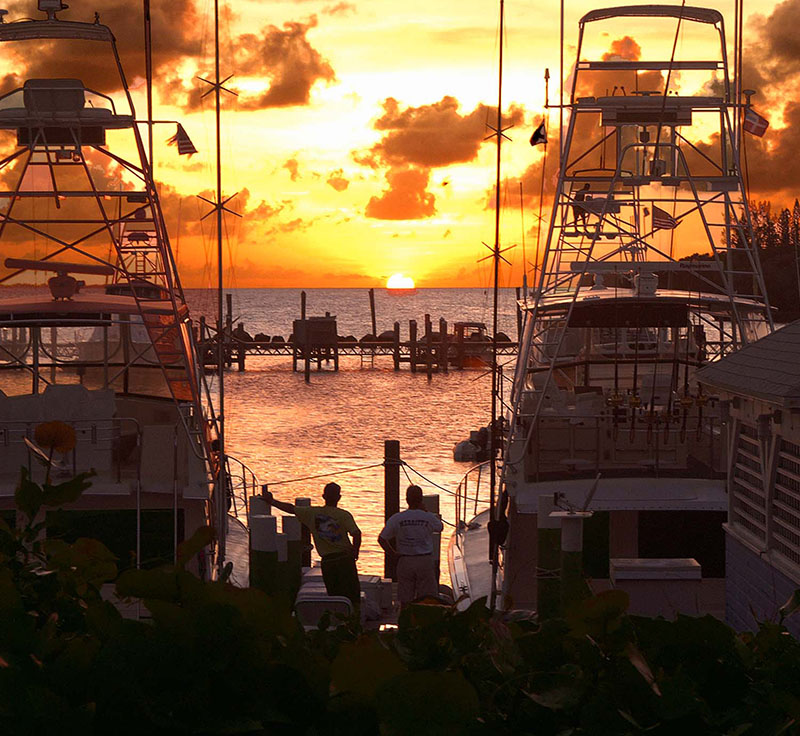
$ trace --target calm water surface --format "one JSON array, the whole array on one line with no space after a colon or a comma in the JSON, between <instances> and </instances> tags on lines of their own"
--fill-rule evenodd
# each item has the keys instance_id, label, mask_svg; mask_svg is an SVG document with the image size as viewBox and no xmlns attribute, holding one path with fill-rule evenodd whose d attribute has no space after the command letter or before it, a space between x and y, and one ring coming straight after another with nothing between
<instances>
[{"instance_id":1,"label":"calm water surface","mask_svg":"<svg viewBox=\"0 0 800 736\"><path fill-rule=\"evenodd\" d=\"M469 465L452 461L453 446L487 422L490 414L490 376L478 371L455 371L434 376L430 383L424 374L412 374L407 367L395 374L390 358L377 358L373 367L361 366L359 358L341 358L339 372L312 372L310 386L305 384L301 373L291 372L291 358L248 358L246 373L226 372L227 449L251 467L263 482L272 484L299 477L366 466L382 461L384 439L399 440L403 460L436 483L454 490ZM447 319L491 322L491 295L479 289L420 290L414 295L396 297L376 289L377 332L387 329L398 319L405 336L410 317L422 324L426 312L437 322L440 315ZM383 523L383 469L379 467L334 477L343 489L342 506L351 511L365 535L359 569L371 573L383 572L383 555L376 540ZM233 312L251 333L288 336L292 319L299 317L300 290L241 290L233 290ZM368 290L308 290L307 315L337 315L339 334L361 336L371 331ZM271 486L278 497L291 502L300 495L318 500L327 478ZM514 291L505 289L501 298L500 329L515 339ZM214 294L190 290L186 296L195 313L215 314ZM441 513L446 521L454 521L453 497L440 491ZM429 494L438 490L409 471L412 478ZM451 529L446 525L443 537L443 556ZM401 489L408 481L401 473Z\"/></svg>"}]
</instances>

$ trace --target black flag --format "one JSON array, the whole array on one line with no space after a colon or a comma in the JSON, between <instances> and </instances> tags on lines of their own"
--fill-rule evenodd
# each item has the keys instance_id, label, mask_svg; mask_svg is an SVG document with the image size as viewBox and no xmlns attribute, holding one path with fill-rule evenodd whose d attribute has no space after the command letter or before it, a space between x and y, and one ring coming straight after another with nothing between
<instances>
[{"instance_id":1,"label":"black flag","mask_svg":"<svg viewBox=\"0 0 800 736\"><path fill-rule=\"evenodd\" d=\"M530 139L530 145L535 146L541 143L547 144L547 135L544 121L543 120L533 133Z\"/></svg>"},{"instance_id":2,"label":"black flag","mask_svg":"<svg viewBox=\"0 0 800 736\"><path fill-rule=\"evenodd\" d=\"M189 157L198 152L181 124L178 123L176 133L168 141L169 146L177 144L179 155L189 155Z\"/></svg>"}]
</instances>

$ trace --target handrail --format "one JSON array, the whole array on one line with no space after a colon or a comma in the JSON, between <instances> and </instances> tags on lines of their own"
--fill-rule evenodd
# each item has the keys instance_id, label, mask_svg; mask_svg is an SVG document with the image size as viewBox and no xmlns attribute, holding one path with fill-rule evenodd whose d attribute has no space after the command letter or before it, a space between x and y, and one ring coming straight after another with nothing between
<instances>
[{"instance_id":1,"label":"handrail","mask_svg":"<svg viewBox=\"0 0 800 736\"><path fill-rule=\"evenodd\" d=\"M259 493L260 485L257 475L248 465L238 458L226 453L226 476L228 480L228 489L231 496L233 513L238 518L237 498L243 503L246 519L249 519L250 508L249 499ZM231 463L235 464L238 469L235 475L231 468ZM237 490L242 491L241 495L237 495ZM248 490L253 491L248 494Z\"/></svg>"},{"instance_id":2,"label":"handrail","mask_svg":"<svg viewBox=\"0 0 800 736\"><path fill-rule=\"evenodd\" d=\"M473 516L477 515L477 511L480 500L480 481L483 468L493 461L489 459L470 467L465 473L459 482L455 496L455 543L461 550L461 534L464 532L468 501L473 500ZM469 489L468 484L469 476L477 471L478 475L473 496L469 496Z\"/></svg>"}]
</instances>

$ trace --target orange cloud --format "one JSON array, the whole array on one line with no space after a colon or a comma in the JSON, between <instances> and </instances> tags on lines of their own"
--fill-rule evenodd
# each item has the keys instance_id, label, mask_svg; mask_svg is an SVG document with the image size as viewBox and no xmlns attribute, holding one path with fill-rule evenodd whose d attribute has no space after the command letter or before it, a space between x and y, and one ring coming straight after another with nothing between
<instances>
[{"instance_id":1,"label":"orange cloud","mask_svg":"<svg viewBox=\"0 0 800 736\"><path fill-rule=\"evenodd\" d=\"M348 188L350 181L344 177L342 168L332 171L329 176L326 183L338 192L344 191Z\"/></svg>"},{"instance_id":2,"label":"orange cloud","mask_svg":"<svg viewBox=\"0 0 800 736\"><path fill-rule=\"evenodd\" d=\"M397 220L418 219L430 217L435 214L435 199L434 195L426 191L429 181L429 170L409 168L407 169L391 169L385 174L389 187L378 197L372 197L367 205L365 212L367 217L386 220Z\"/></svg>"}]
</instances>

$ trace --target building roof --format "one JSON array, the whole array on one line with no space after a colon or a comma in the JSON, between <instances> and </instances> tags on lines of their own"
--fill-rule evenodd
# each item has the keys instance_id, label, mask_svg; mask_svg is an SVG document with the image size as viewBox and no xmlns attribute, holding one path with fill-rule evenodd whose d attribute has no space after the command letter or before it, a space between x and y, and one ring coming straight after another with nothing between
<instances>
[{"instance_id":1,"label":"building roof","mask_svg":"<svg viewBox=\"0 0 800 736\"><path fill-rule=\"evenodd\" d=\"M697 374L697 379L703 384L744 396L759 398L791 408L800 406L800 321L791 323L730 355L703 368Z\"/></svg>"}]
</instances>

